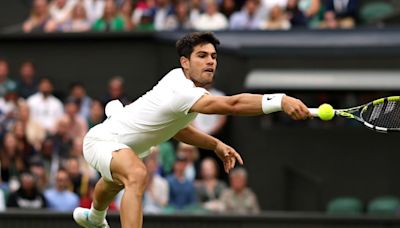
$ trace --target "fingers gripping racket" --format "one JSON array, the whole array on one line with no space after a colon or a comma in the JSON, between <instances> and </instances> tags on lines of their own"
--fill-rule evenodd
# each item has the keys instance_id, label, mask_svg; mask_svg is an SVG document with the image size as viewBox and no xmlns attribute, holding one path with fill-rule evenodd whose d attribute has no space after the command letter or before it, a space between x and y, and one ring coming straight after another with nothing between
<instances>
[{"instance_id":1,"label":"fingers gripping racket","mask_svg":"<svg viewBox=\"0 0 400 228\"><path fill-rule=\"evenodd\" d=\"M390 132L400 132L400 96L392 96L375 100L366 104L351 108L345 109L334 109L333 111L335 116L338 116L359 121L369 128L376 131L385 133ZM320 117L321 109L316 108L309 109L311 114L316 117Z\"/></svg>"}]
</instances>

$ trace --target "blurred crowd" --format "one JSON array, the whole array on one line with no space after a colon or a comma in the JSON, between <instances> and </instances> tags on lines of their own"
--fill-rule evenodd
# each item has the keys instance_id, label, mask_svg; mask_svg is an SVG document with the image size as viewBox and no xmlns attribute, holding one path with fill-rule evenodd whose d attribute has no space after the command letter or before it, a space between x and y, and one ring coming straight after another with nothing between
<instances>
[{"instance_id":1,"label":"blurred crowd","mask_svg":"<svg viewBox=\"0 0 400 228\"><path fill-rule=\"evenodd\" d=\"M215 31L222 30L286 30L297 27L329 29L344 28L354 28L359 22L359 0L33 0L30 14L22 26L23 32L74 32L97 31L161 31L200 30Z\"/></svg>"},{"instance_id":2,"label":"blurred crowd","mask_svg":"<svg viewBox=\"0 0 400 228\"><path fill-rule=\"evenodd\" d=\"M94 185L101 176L85 162L82 150L83 137L90 128L104 120L104 106L111 100L118 99L125 104L129 104L130 100L124 92L124 82L122 77L116 76L109 80L107 90L100 98L94 98L87 94L85 86L78 82L72 82L64 96L57 95L52 79L45 77L38 77L35 64L31 61L24 61L19 67L17 77L11 77L8 61L0 58L0 212L10 208L33 209L46 208L57 211L71 211L77 206L90 207ZM230 173L228 182L218 174L221 169L219 161L211 156L200 156L199 149L190 145L170 141L152 148L151 154L143 160L150 173L143 204L145 213L168 213L178 211L188 211L254 213L260 212L256 195L247 185L247 171L239 167ZM200 115L193 125L210 134L218 134L226 121L226 117L217 115ZM121 192L109 209L119 210ZM216 95L224 94L214 88L208 88L210 92Z\"/></svg>"}]
</instances>

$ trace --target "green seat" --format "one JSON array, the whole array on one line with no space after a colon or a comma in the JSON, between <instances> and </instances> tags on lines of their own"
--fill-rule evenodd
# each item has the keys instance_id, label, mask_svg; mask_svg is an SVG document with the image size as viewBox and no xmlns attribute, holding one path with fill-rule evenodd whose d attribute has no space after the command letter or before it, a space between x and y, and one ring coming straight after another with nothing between
<instances>
[{"instance_id":1,"label":"green seat","mask_svg":"<svg viewBox=\"0 0 400 228\"><path fill-rule=\"evenodd\" d=\"M327 206L326 211L328 214L347 215L357 215L362 213L363 211L363 205L362 201L357 198L353 197L338 197L333 199L329 202Z\"/></svg>"},{"instance_id":2,"label":"green seat","mask_svg":"<svg viewBox=\"0 0 400 228\"><path fill-rule=\"evenodd\" d=\"M395 215L398 210L400 207L400 200L398 197L392 196L381 196L371 200L368 204L367 210L368 214L377 215Z\"/></svg>"},{"instance_id":3,"label":"green seat","mask_svg":"<svg viewBox=\"0 0 400 228\"><path fill-rule=\"evenodd\" d=\"M367 23L366 24L379 21L379 19L382 19L394 13L395 9L394 8L391 4L385 2L377 1L378 2L374 2L368 3L363 6L362 7L360 11L360 17L363 23Z\"/></svg>"}]
</instances>

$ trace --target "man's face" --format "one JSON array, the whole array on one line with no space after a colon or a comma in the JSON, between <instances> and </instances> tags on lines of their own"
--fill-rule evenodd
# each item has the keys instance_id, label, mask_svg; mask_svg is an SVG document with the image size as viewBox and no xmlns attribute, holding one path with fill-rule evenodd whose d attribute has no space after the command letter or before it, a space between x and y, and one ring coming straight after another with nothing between
<instances>
[{"instance_id":1,"label":"man's face","mask_svg":"<svg viewBox=\"0 0 400 228\"><path fill-rule=\"evenodd\" d=\"M193 51L189 59L185 57L181 57L181 63L183 68L189 79L193 81L195 85L199 87L203 87L211 83L212 83L217 64L217 54L214 46L210 43L206 44L202 44L195 46Z\"/></svg>"}]
</instances>

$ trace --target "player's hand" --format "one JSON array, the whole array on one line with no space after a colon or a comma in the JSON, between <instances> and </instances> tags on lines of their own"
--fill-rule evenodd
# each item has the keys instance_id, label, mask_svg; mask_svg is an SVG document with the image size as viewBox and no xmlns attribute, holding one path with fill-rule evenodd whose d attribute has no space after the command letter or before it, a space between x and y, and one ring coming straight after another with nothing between
<instances>
[{"instance_id":1,"label":"player's hand","mask_svg":"<svg viewBox=\"0 0 400 228\"><path fill-rule=\"evenodd\" d=\"M235 167L236 161L237 161L242 165L243 165L243 161L240 155L236 150L229 146L219 141L216 147L215 152L218 156L223 162L224 166L224 169L226 173L229 173L230 170Z\"/></svg>"},{"instance_id":2,"label":"player's hand","mask_svg":"<svg viewBox=\"0 0 400 228\"><path fill-rule=\"evenodd\" d=\"M307 107L301 100L288 96L285 95L282 99L282 110L292 118L292 119L297 120L304 120L308 118L312 118L312 117Z\"/></svg>"}]
</instances>

